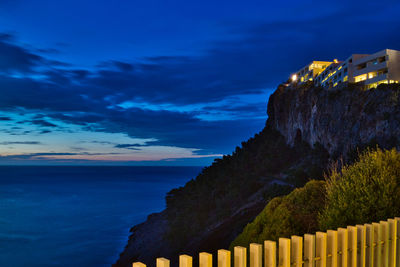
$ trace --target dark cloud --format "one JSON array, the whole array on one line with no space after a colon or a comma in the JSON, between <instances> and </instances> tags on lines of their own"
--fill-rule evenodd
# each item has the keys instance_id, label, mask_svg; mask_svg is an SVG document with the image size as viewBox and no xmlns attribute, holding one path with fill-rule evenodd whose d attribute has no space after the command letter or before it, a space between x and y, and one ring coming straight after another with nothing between
<instances>
[{"instance_id":1,"label":"dark cloud","mask_svg":"<svg viewBox=\"0 0 400 267\"><path fill-rule=\"evenodd\" d=\"M0 161L11 160L35 160L48 159L49 156L69 156L86 155L90 156L109 155L117 155L120 153L93 153L85 152L71 153L67 152L67 153L62 152L56 153L51 152L49 153L34 153L22 154L12 155L2 156L0 153Z\"/></svg>"},{"instance_id":2,"label":"dark cloud","mask_svg":"<svg viewBox=\"0 0 400 267\"><path fill-rule=\"evenodd\" d=\"M118 144L114 145L115 148L119 148L126 149L135 150L139 151L142 150L142 147L151 146L151 145L155 145L159 144L159 142L151 141L152 142L147 142L144 144L135 143L133 144Z\"/></svg>"},{"instance_id":3,"label":"dark cloud","mask_svg":"<svg viewBox=\"0 0 400 267\"><path fill-rule=\"evenodd\" d=\"M37 145L41 144L41 142L35 141L3 141L5 142L0 142L0 145Z\"/></svg>"},{"instance_id":4,"label":"dark cloud","mask_svg":"<svg viewBox=\"0 0 400 267\"><path fill-rule=\"evenodd\" d=\"M54 124L42 119L36 119L31 121L29 121L33 124L44 127L56 127L58 126Z\"/></svg>"},{"instance_id":5,"label":"dark cloud","mask_svg":"<svg viewBox=\"0 0 400 267\"><path fill-rule=\"evenodd\" d=\"M11 118L9 117L4 116L0 116L0 121L11 121Z\"/></svg>"},{"instance_id":6,"label":"dark cloud","mask_svg":"<svg viewBox=\"0 0 400 267\"><path fill-rule=\"evenodd\" d=\"M11 42L13 39L12 35L8 34L2 34L0 37L0 71L3 72L14 72L14 71L23 73L32 72L35 67L44 62L42 57L27 50Z\"/></svg>"},{"instance_id":7,"label":"dark cloud","mask_svg":"<svg viewBox=\"0 0 400 267\"><path fill-rule=\"evenodd\" d=\"M117 148L133 148L146 146L142 144L118 144L114 146Z\"/></svg>"}]
</instances>

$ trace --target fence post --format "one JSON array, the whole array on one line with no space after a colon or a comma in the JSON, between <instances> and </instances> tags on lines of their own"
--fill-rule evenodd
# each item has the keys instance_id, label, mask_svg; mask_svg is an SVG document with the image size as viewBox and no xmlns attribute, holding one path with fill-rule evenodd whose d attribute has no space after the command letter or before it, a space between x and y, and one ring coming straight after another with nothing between
<instances>
[{"instance_id":1,"label":"fence post","mask_svg":"<svg viewBox=\"0 0 400 267\"><path fill-rule=\"evenodd\" d=\"M304 267L315 267L315 235L307 234L305 234L304 237Z\"/></svg>"},{"instance_id":2,"label":"fence post","mask_svg":"<svg viewBox=\"0 0 400 267\"><path fill-rule=\"evenodd\" d=\"M357 267L357 228L354 226L349 226L347 227L348 233L348 246L349 250L348 261L348 266Z\"/></svg>"},{"instance_id":3,"label":"fence post","mask_svg":"<svg viewBox=\"0 0 400 267\"><path fill-rule=\"evenodd\" d=\"M374 258L374 235L373 228L372 224L366 224L366 265L367 267L371 267L373 266Z\"/></svg>"},{"instance_id":4,"label":"fence post","mask_svg":"<svg viewBox=\"0 0 400 267\"><path fill-rule=\"evenodd\" d=\"M164 258L157 258L156 261L156 267L170 267L170 261L168 259Z\"/></svg>"},{"instance_id":5,"label":"fence post","mask_svg":"<svg viewBox=\"0 0 400 267\"><path fill-rule=\"evenodd\" d=\"M279 261L278 265L281 267L290 267L290 246L291 244L290 239L286 238L279 238Z\"/></svg>"},{"instance_id":6,"label":"fence post","mask_svg":"<svg viewBox=\"0 0 400 267\"><path fill-rule=\"evenodd\" d=\"M212 267L212 254L206 253L207 252L202 252L200 253L199 254L199 267Z\"/></svg>"},{"instance_id":7,"label":"fence post","mask_svg":"<svg viewBox=\"0 0 400 267\"><path fill-rule=\"evenodd\" d=\"M382 260L382 256L381 252L382 246L381 247L382 235L382 229L380 224L378 223L372 223L373 228L374 240L374 266L381 266Z\"/></svg>"},{"instance_id":8,"label":"fence post","mask_svg":"<svg viewBox=\"0 0 400 267\"><path fill-rule=\"evenodd\" d=\"M366 267L366 225L357 225L357 247L361 248L360 249L360 252L356 255L358 255L357 259L358 265L360 267Z\"/></svg>"},{"instance_id":9,"label":"fence post","mask_svg":"<svg viewBox=\"0 0 400 267\"><path fill-rule=\"evenodd\" d=\"M390 219L388 220L389 224L389 237L390 241L389 252L389 266L392 267L396 267L396 263L397 239L397 221L393 219Z\"/></svg>"},{"instance_id":10,"label":"fence post","mask_svg":"<svg viewBox=\"0 0 400 267\"><path fill-rule=\"evenodd\" d=\"M395 220L397 225L397 229L396 242L397 243L396 248L396 264L399 265L400 263L400 245L398 241L397 240L399 240L400 238L400 217L395 217Z\"/></svg>"},{"instance_id":11,"label":"fence post","mask_svg":"<svg viewBox=\"0 0 400 267\"><path fill-rule=\"evenodd\" d=\"M291 251L291 266L298 267L302 267L303 265L303 238L299 236L292 236L291 239L292 248Z\"/></svg>"},{"instance_id":12,"label":"fence post","mask_svg":"<svg viewBox=\"0 0 400 267\"><path fill-rule=\"evenodd\" d=\"M132 262L132 267L146 267L146 265L140 262L134 262L133 264Z\"/></svg>"},{"instance_id":13,"label":"fence post","mask_svg":"<svg viewBox=\"0 0 400 267\"><path fill-rule=\"evenodd\" d=\"M276 267L276 242L267 240L268 241L264 241L264 247L265 251L264 256L265 267Z\"/></svg>"},{"instance_id":14,"label":"fence post","mask_svg":"<svg viewBox=\"0 0 400 267\"><path fill-rule=\"evenodd\" d=\"M218 250L218 267L231 267L231 252L228 250L227 250L222 249Z\"/></svg>"},{"instance_id":15,"label":"fence post","mask_svg":"<svg viewBox=\"0 0 400 267\"><path fill-rule=\"evenodd\" d=\"M261 244L251 243L250 246L250 267L262 267L262 246Z\"/></svg>"},{"instance_id":16,"label":"fence post","mask_svg":"<svg viewBox=\"0 0 400 267\"><path fill-rule=\"evenodd\" d=\"M246 257L247 251L245 247L237 246L235 246L234 249L234 267L246 267L247 263L247 259Z\"/></svg>"},{"instance_id":17,"label":"fence post","mask_svg":"<svg viewBox=\"0 0 400 267\"><path fill-rule=\"evenodd\" d=\"M348 236L347 229L345 228L338 228L338 246L339 254L338 261L340 266L347 266L348 260Z\"/></svg>"},{"instance_id":18,"label":"fence post","mask_svg":"<svg viewBox=\"0 0 400 267\"><path fill-rule=\"evenodd\" d=\"M382 257L382 266L384 267L388 267L389 265L389 225L387 221L380 221L380 223L382 230L382 251L381 249Z\"/></svg>"},{"instance_id":19,"label":"fence post","mask_svg":"<svg viewBox=\"0 0 400 267\"><path fill-rule=\"evenodd\" d=\"M333 230L328 230L327 233L327 254L330 255L331 255L331 257L327 259L327 267L337 267L338 261L338 236L337 231Z\"/></svg>"},{"instance_id":20,"label":"fence post","mask_svg":"<svg viewBox=\"0 0 400 267\"><path fill-rule=\"evenodd\" d=\"M327 233L319 232L318 232L316 234L316 266L319 267L326 267L327 259Z\"/></svg>"},{"instance_id":21,"label":"fence post","mask_svg":"<svg viewBox=\"0 0 400 267\"><path fill-rule=\"evenodd\" d=\"M185 255L180 255L179 258L179 267L192 267L193 260L191 256Z\"/></svg>"}]
</instances>

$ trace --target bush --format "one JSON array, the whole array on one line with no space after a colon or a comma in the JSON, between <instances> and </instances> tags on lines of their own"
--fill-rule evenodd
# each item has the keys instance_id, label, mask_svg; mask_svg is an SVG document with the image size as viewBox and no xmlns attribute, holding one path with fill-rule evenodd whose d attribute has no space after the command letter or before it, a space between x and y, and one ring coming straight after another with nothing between
<instances>
[{"instance_id":1,"label":"bush","mask_svg":"<svg viewBox=\"0 0 400 267\"><path fill-rule=\"evenodd\" d=\"M400 154L395 149L383 151L379 148L375 150L368 149L366 152L361 153L357 162L351 165L346 165L342 167L341 172L334 168L326 179L326 206L319 216L318 220L321 230L333 229L350 225L362 224L372 222L376 222L400 215Z\"/></svg>"},{"instance_id":2,"label":"bush","mask_svg":"<svg viewBox=\"0 0 400 267\"><path fill-rule=\"evenodd\" d=\"M280 237L289 237L292 235L302 235L306 233L316 232L318 224L317 219L318 212L322 210L324 206L325 196L325 181L313 181L307 183L304 187L293 190L289 195L282 197L276 197L269 202L264 209L254 220L246 226L241 234L230 244L230 250L235 246L243 246L247 247L251 242L262 243L266 240L276 240Z\"/></svg>"}]
</instances>

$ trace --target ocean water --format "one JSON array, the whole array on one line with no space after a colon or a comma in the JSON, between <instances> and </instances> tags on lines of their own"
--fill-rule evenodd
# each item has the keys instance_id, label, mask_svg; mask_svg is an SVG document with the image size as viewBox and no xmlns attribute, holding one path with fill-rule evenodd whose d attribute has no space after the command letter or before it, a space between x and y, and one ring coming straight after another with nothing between
<instances>
[{"instance_id":1,"label":"ocean water","mask_svg":"<svg viewBox=\"0 0 400 267\"><path fill-rule=\"evenodd\" d=\"M50 266L110 266L117 259L127 242L130 227L145 220L150 213L157 212L165 208L165 194L173 188L183 185L201 171L200 167L78 167L0 166L0 267L39 266L43 267Z\"/></svg>"}]
</instances>

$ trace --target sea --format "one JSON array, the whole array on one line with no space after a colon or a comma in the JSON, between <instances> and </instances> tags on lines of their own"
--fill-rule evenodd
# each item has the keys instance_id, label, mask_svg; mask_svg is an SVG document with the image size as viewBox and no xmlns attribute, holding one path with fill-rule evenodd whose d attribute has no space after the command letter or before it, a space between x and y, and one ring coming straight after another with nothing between
<instances>
[{"instance_id":1,"label":"sea","mask_svg":"<svg viewBox=\"0 0 400 267\"><path fill-rule=\"evenodd\" d=\"M162 211L165 207L165 194L172 189L182 186L200 172L203 167L165 167L99 166L0 166L0 267L71 266L77 267L110 266L115 262L127 243L131 227L146 220L149 214Z\"/></svg>"}]
</instances>

